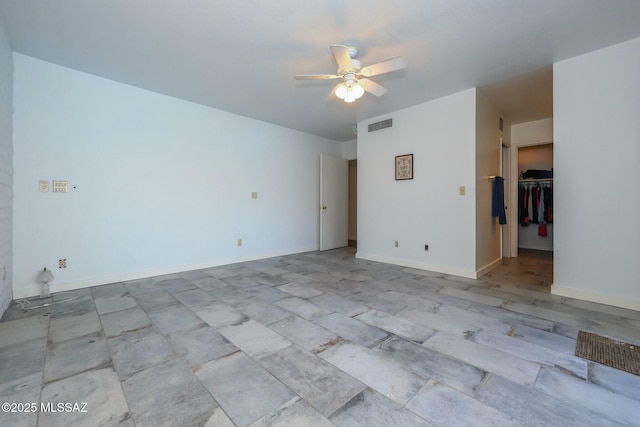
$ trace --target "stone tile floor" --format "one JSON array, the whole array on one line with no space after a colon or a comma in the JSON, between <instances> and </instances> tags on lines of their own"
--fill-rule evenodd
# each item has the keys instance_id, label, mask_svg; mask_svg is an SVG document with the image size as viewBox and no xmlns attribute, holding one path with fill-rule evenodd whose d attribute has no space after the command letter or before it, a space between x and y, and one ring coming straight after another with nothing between
<instances>
[{"instance_id":1,"label":"stone tile floor","mask_svg":"<svg viewBox=\"0 0 640 427\"><path fill-rule=\"evenodd\" d=\"M57 303L26 311L12 304L0 323L0 400L37 411L0 414L1 426L312 426L585 426L640 425L640 377L574 357L575 339L580 329L640 345L640 312L549 295L553 266L549 254L532 252L510 260L478 281L356 259L353 247L330 251L298 254L85 289L70 293L60 293L47 300L31 300L29 307Z\"/></svg>"}]
</instances>

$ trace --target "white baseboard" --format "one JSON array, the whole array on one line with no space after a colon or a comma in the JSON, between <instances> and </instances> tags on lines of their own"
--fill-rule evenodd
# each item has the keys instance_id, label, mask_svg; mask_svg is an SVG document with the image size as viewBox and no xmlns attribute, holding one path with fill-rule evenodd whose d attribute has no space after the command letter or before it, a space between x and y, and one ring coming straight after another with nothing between
<instances>
[{"instance_id":1,"label":"white baseboard","mask_svg":"<svg viewBox=\"0 0 640 427\"><path fill-rule=\"evenodd\" d=\"M551 287L551 294L560 296L567 297L599 303L632 310L640 311L640 299L624 296L610 295L568 287L560 286L553 284Z\"/></svg>"},{"instance_id":2,"label":"white baseboard","mask_svg":"<svg viewBox=\"0 0 640 427\"><path fill-rule=\"evenodd\" d=\"M489 263L480 269L476 271L476 277L474 278L479 278L488 273L489 272L502 264L502 258L499 258Z\"/></svg>"},{"instance_id":3,"label":"white baseboard","mask_svg":"<svg viewBox=\"0 0 640 427\"><path fill-rule=\"evenodd\" d=\"M141 279L158 276L195 270L217 267L240 262L244 262L318 250L318 246L309 247L291 248L291 249L252 254L244 256L231 257L203 263L173 266L133 272L111 275L58 283L54 282L50 283L50 292L53 293L69 291L108 284ZM14 283L13 294L13 300L32 297L40 295L40 285L21 286L17 288Z\"/></svg>"},{"instance_id":4,"label":"white baseboard","mask_svg":"<svg viewBox=\"0 0 640 427\"><path fill-rule=\"evenodd\" d=\"M373 261L385 263L435 272L452 275L468 278L475 279L478 277L475 271L431 264L417 261L364 253L362 252L356 252L356 258Z\"/></svg>"}]
</instances>

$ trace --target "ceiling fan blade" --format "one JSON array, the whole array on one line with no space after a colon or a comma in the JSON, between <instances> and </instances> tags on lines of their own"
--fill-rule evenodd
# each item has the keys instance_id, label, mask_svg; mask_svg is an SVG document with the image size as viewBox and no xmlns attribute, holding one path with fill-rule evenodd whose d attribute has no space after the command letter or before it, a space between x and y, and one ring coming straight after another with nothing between
<instances>
[{"instance_id":1,"label":"ceiling fan blade","mask_svg":"<svg viewBox=\"0 0 640 427\"><path fill-rule=\"evenodd\" d=\"M363 67L360 71L359 74L367 77L385 73L405 68L406 64L402 57L397 57L395 58L389 59L378 63Z\"/></svg>"},{"instance_id":2,"label":"ceiling fan blade","mask_svg":"<svg viewBox=\"0 0 640 427\"><path fill-rule=\"evenodd\" d=\"M301 75L296 75L295 78L297 80L325 80L336 79L340 78L340 76L333 74L303 74Z\"/></svg>"},{"instance_id":3,"label":"ceiling fan blade","mask_svg":"<svg viewBox=\"0 0 640 427\"><path fill-rule=\"evenodd\" d=\"M386 88L366 78L358 80L358 84L366 91L374 95L379 97L383 95L387 92Z\"/></svg>"},{"instance_id":4,"label":"ceiling fan blade","mask_svg":"<svg viewBox=\"0 0 640 427\"><path fill-rule=\"evenodd\" d=\"M339 45L331 45L330 49L335 58L339 68L339 72L344 71L349 71L353 69L353 67L347 46Z\"/></svg>"}]
</instances>

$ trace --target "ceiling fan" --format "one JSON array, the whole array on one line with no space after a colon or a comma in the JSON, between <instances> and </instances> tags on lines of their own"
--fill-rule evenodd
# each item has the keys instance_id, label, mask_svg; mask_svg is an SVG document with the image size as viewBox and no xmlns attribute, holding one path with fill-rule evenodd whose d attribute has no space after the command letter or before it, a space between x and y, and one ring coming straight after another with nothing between
<instances>
[{"instance_id":1,"label":"ceiling fan","mask_svg":"<svg viewBox=\"0 0 640 427\"><path fill-rule=\"evenodd\" d=\"M343 81L334 88L335 95L346 102L352 102L361 97L365 91L379 97L383 95L387 92L386 88L367 78L373 76L405 68L407 63L400 57L393 58L371 65L363 67L362 63L356 58L358 52L356 48L352 46L336 45L331 45L330 49L338 65L338 69L336 74L306 74L296 75L294 79L301 80L319 80L342 79Z\"/></svg>"}]
</instances>

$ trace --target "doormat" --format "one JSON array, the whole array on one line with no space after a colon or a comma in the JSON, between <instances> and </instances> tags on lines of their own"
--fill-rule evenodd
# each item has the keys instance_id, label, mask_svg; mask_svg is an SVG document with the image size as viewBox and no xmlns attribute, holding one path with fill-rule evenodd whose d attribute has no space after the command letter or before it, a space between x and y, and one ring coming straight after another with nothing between
<instances>
[{"instance_id":1,"label":"doormat","mask_svg":"<svg viewBox=\"0 0 640 427\"><path fill-rule=\"evenodd\" d=\"M632 373L636 375L640 375L640 346L635 345L622 342L579 330L575 353L576 356L628 372Z\"/></svg>"}]
</instances>

